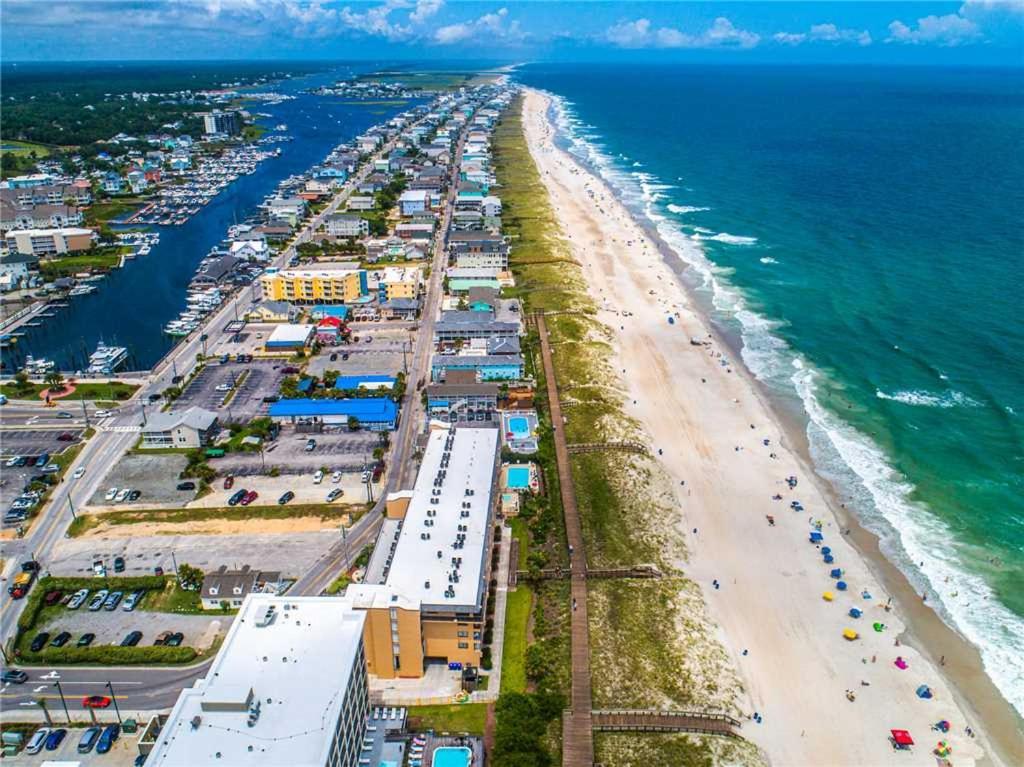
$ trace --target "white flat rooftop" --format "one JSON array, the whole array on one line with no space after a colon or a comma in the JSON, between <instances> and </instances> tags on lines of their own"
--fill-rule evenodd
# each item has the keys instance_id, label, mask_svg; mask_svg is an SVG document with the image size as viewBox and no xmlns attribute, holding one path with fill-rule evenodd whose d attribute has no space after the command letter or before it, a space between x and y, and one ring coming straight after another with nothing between
<instances>
[{"instance_id":1,"label":"white flat rooftop","mask_svg":"<svg viewBox=\"0 0 1024 767\"><path fill-rule=\"evenodd\" d=\"M205 679L182 692L146 763L151 767L205 767L209 765L240 767L321 767L325 765L362 637L365 613L351 608L351 602L313 597L279 597L255 593L246 599ZM247 726L248 712L245 703L250 690L260 703L260 716L253 727ZM277 616L269 625L260 627L256 623L272 604ZM214 710L226 706L237 710Z\"/></svg>"},{"instance_id":2,"label":"white flat rooftop","mask_svg":"<svg viewBox=\"0 0 1024 767\"><path fill-rule=\"evenodd\" d=\"M273 331L266 341L266 345L272 345L276 343L305 343L315 330L315 326L311 325L295 324L283 324L275 327Z\"/></svg>"},{"instance_id":3,"label":"white flat rooftop","mask_svg":"<svg viewBox=\"0 0 1024 767\"><path fill-rule=\"evenodd\" d=\"M457 428L448 450L449 430L438 430L431 433L386 582L395 592L424 605L457 608L472 608L480 603L482 591L481 577L487 552L483 549L489 532L491 499L499 434L497 428ZM444 479L435 485L440 470L445 472ZM453 565L453 557L462 558L459 567ZM448 580L454 573L459 577L457 583Z\"/></svg>"}]
</instances>

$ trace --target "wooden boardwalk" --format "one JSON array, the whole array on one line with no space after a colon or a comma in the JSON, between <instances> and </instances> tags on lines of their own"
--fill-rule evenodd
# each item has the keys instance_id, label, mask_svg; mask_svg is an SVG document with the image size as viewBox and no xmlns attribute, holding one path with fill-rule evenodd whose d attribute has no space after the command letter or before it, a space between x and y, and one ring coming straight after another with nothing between
<instances>
[{"instance_id":1,"label":"wooden boardwalk","mask_svg":"<svg viewBox=\"0 0 1024 767\"><path fill-rule=\"evenodd\" d=\"M738 720L723 714L662 710L594 710L592 714L592 726L594 730L625 732L686 732L737 738L741 737L737 731L741 724Z\"/></svg>"},{"instance_id":2,"label":"wooden boardwalk","mask_svg":"<svg viewBox=\"0 0 1024 767\"><path fill-rule=\"evenodd\" d=\"M567 447L569 454L580 454L598 452L612 451L625 452L639 454L647 454L648 450L645 446L634 442L618 441L616 442L592 443L579 443L569 444Z\"/></svg>"},{"instance_id":3,"label":"wooden boardwalk","mask_svg":"<svg viewBox=\"0 0 1024 767\"><path fill-rule=\"evenodd\" d=\"M569 460L569 452L564 433L564 422L561 409L544 314L536 314L535 318L541 345L541 352L551 418L554 429L554 439L561 498L563 506L567 539L570 546L571 596L574 608L571 612L571 668L572 676L570 708L563 713L563 740L562 767L593 767L594 753L591 720L591 684L589 630L587 611L587 566L581 525Z\"/></svg>"}]
</instances>

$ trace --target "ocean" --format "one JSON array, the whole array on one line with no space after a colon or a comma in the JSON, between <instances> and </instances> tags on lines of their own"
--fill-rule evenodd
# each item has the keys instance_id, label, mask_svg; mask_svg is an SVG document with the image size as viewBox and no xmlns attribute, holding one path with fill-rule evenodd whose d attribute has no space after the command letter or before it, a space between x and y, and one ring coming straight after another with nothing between
<instances>
[{"instance_id":1,"label":"ocean","mask_svg":"<svg viewBox=\"0 0 1024 767\"><path fill-rule=\"evenodd\" d=\"M323 159L336 146L424 100L416 99L404 103L356 102L338 97L322 97L301 91L373 68L369 64L340 66L324 72L296 77L255 89L294 95L294 99L272 105L260 102L248 102L249 110L272 115L257 121L272 131L277 124L286 124L293 141L268 145L281 148L281 155L261 162L253 174L241 176L181 226L151 226L162 238L147 256L138 256L96 283L97 292L69 299L69 308L59 310L40 327L22 329L26 334L13 349L4 353L4 361L16 367L26 354L53 360L61 370L84 370L87 358L100 340L128 348L130 369L149 369L175 344L175 339L162 333L163 326L186 308L186 289L199 263L213 247L226 237L228 228L258 211L256 207L286 177L304 172Z\"/></svg>"},{"instance_id":2,"label":"ocean","mask_svg":"<svg viewBox=\"0 0 1024 767\"><path fill-rule=\"evenodd\" d=\"M1024 307L1021 296L1024 247L1024 74L1020 70L841 67L715 66L617 63L589 65L535 64L518 68L515 80L554 94L561 142L605 178L627 204L692 267L685 277L716 326L741 343L744 362L783 409L793 409L806 421L811 459L865 526L879 536L883 550L949 624L979 648L987 672L1016 709L1024 715Z\"/></svg>"}]
</instances>

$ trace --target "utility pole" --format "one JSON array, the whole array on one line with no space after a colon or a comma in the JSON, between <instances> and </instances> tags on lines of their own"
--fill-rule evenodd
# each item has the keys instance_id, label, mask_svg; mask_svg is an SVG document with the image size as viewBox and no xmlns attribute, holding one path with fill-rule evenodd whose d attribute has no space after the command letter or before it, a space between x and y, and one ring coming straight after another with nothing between
<instances>
[{"instance_id":1,"label":"utility pole","mask_svg":"<svg viewBox=\"0 0 1024 767\"><path fill-rule=\"evenodd\" d=\"M90 427L89 421L88 414L85 402L84 394L80 394L80 399L86 428Z\"/></svg>"},{"instance_id":2,"label":"utility pole","mask_svg":"<svg viewBox=\"0 0 1024 767\"><path fill-rule=\"evenodd\" d=\"M171 552L173 568L175 576L177 576L178 572L178 567L176 561L175 553L173 551Z\"/></svg>"},{"instance_id":3,"label":"utility pole","mask_svg":"<svg viewBox=\"0 0 1024 767\"><path fill-rule=\"evenodd\" d=\"M66 700L59 681L55 681L55 685L60 697L67 719L68 723L71 724L71 719L69 711L67 705Z\"/></svg>"},{"instance_id":4,"label":"utility pole","mask_svg":"<svg viewBox=\"0 0 1024 767\"><path fill-rule=\"evenodd\" d=\"M112 700L118 720L119 724L123 723L119 710L118 704L116 698L111 682L110 683L109 679L105 686L110 690Z\"/></svg>"},{"instance_id":5,"label":"utility pole","mask_svg":"<svg viewBox=\"0 0 1024 767\"><path fill-rule=\"evenodd\" d=\"M77 518L73 504L70 489L67 496L68 505L73 519Z\"/></svg>"},{"instance_id":6,"label":"utility pole","mask_svg":"<svg viewBox=\"0 0 1024 767\"><path fill-rule=\"evenodd\" d=\"M145 408L145 404L144 400L140 400L140 405L142 414L143 422L143 426L144 428L147 424Z\"/></svg>"}]
</instances>

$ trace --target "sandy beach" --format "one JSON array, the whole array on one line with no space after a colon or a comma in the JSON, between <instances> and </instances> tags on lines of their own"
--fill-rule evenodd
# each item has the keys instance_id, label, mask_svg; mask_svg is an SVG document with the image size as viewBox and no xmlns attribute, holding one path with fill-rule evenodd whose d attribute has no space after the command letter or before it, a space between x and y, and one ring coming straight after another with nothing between
<instances>
[{"instance_id":1,"label":"sandy beach","mask_svg":"<svg viewBox=\"0 0 1024 767\"><path fill-rule=\"evenodd\" d=\"M554 144L546 95L527 90L522 114L527 141L562 227L599 309L599 318L614 333L615 367L627 392L625 411L643 426L652 449L675 484L690 557L679 568L699 584L745 687L743 735L757 744L775 765L936 765L932 750L941 739L952 745L951 765L1000 764L981 722L963 705L936 665L899 637L905 632L902 609L850 543L830 498L749 378L709 330L658 249L604 184ZM888 735L893 728L908 730L917 744L910 752L894 753ZM846 590L840 590L829 571L839 567ZM943 719L951 724L948 734L932 730ZM831 548L833 564L823 562L822 544ZM817 546L808 539L819 529L825 541ZM933 696L923 700L916 692L924 684ZM857 632L857 639L843 638L846 628ZM850 617L851 607L863 612L859 618Z\"/></svg>"}]
</instances>

